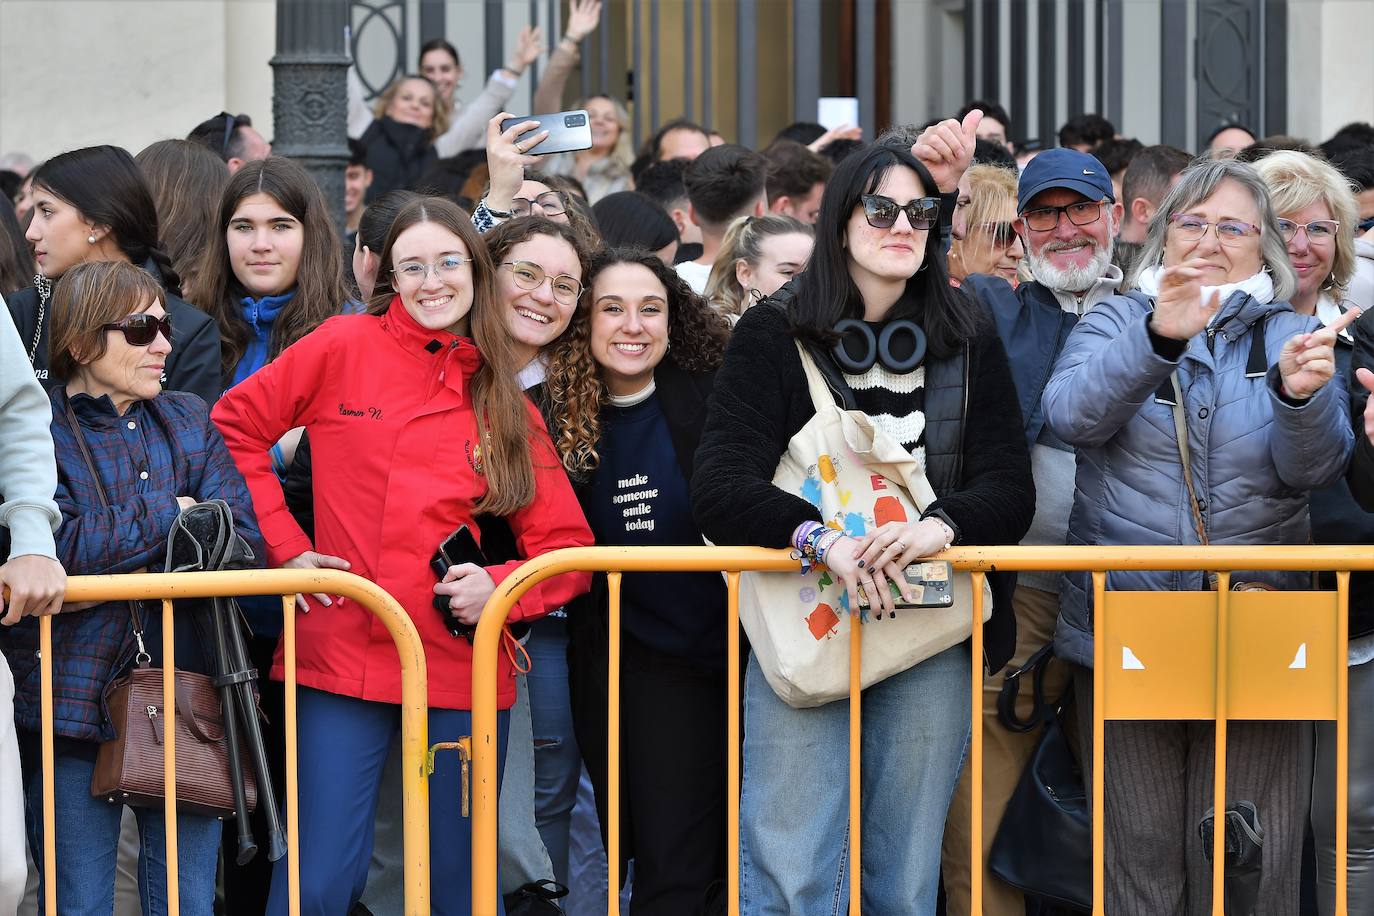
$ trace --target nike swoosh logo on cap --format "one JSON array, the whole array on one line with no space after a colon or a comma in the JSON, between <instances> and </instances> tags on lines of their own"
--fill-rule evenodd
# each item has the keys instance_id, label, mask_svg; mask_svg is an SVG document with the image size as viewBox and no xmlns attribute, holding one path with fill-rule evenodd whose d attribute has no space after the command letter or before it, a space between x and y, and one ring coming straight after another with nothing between
<instances>
[{"instance_id":1,"label":"nike swoosh logo on cap","mask_svg":"<svg viewBox=\"0 0 1374 916\"><path fill-rule=\"evenodd\" d=\"M1090 170L1085 169L1083 170L1082 171L1083 175L1095 175L1096 173L1095 172Z\"/></svg>"}]
</instances>

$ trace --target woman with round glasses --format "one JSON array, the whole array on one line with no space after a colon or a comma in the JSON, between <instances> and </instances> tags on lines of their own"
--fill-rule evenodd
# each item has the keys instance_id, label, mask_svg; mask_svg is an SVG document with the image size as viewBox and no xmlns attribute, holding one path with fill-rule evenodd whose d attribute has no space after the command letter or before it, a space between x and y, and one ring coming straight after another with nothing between
<instances>
[{"instance_id":1,"label":"woman with round glasses","mask_svg":"<svg viewBox=\"0 0 1374 916\"><path fill-rule=\"evenodd\" d=\"M622 586L622 771L608 777L606 752L607 594L600 577L587 600L570 609L573 718L605 823L608 778L623 781L622 855L634 858L632 912L650 914L714 913L727 862L726 593L718 573L656 573L625 574ZM723 316L708 307L667 264L645 249L614 249L594 255L587 289L566 335L553 349L548 380L557 416L556 443L599 545L632 546L700 545L702 532L693 518L689 487L712 384L730 332Z\"/></svg>"},{"instance_id":2,"label":"woman with round glasses","mask_svg":"<svg viewBox=\"0 0 1374 916\"><path fill-rule=\"evenodd\" d=\"M693 510L704 534L715 543L781 548L806 543L848 590L850 607L858 609L860 585L882 613L893 611L889 586L909 563L953 544L1015 544L1024 536L1033 515L1034 491L1017 398L1001 342L990 323L949 282L940 256L938 179L907 150L871 145L844 158L825 187L809 267L773 297L746 311L736 326L719 371L693 477ZM849 869L862 867L864 911L927 916L936 912L941 836L970 732L970 652L965 641L865 689L863 697L863 861L852 864L846 852L848 703L844 700L802 710L787 705L771 689L756 658L749 661L744 691L744 772L741 808L741 880L745 914L840 912L849 896ZM798 344L855 406L920 462L937 497L917 519L881 521L858 514L829 520L803 495L775 486L772 479L793 437L816 416ZM947 131L960 170L967 168L975 141L972 129ZM988 661L996 671L1010 656L1012 639L988 639ZM990 633L1011 613L1010 602L995 601ZM822 521L842 526L843 532L823 532Z\"/></svg>"},{"instance_id":3,"label":"woman with round glasses","mask_svg":"<svg viewBox=\"0 0 1374 916\"><path fill-rule=\"evenodd\" d=\"M951 282L957 287L969 274L985 274L1002 278L1014 287L1018 281L1018 270L1025 253L1019 236L1013 227L1013 222L1017 217L1017 177L1015 173L999 166L987 165L973 165L961 181L958 203L965 226L962 236L956 236L951 243L948 259Z\"/></svg>"},{"instance_id":4,"label":"woman with round glasses","mask_svg":"<svg viewBox=\"0 0 1374 916\"><path fill-rule=\"evenodd\" d=\"M495 586L526 559L549 550L590 544L591 537L537 414L517 385L518 363L504 317L495 299L495 268L467 215L444 199L428 197L407 203L396 216L380 255L383 266L366 314L333 317L224 395L214 416L250 486L265 533L269 562L290 567L347 569L381 584L409 612L423 642L429 671L429 730L432 740L454 740L470 731L471 644L449 631L450 618L474 626ZM347 913L362 894L371 853L371 825L382 769L398 725L399 671L390 635L368 611L318 593L298 598L297 649L301 787L300 874L302 913ZM437 913L469 913L470 837L467 822L460 817L458 759L449 756L430 781L432 900ZM312 443L315 505L315 539L307 538L289 513L266 451L286 430L306 426ZM436 585L429 560L461 525L480 539L477 514L502 517L511 529L519 557L504 563L453 565ZM587 576L572 574L543 583L527 592L511 614L514 621L540 617L586 589ZM286 859L274 873L268 913L286 913ZM498 699L504 709L514 701L514 677L503 653ZM434 596L447 598L447 611L435 611ZM500 749L504 750L507 713L502 713Z\"/></svg>"},{"instance_id":5,"label":"woman with round glasses","mask_svg":"<svg viewBox=\"0 0 1374 916\"><path fill-rule=\"evenodd\" d=\"M169 534L180 513L200 501L222 499L230 505L238 534L260 555L261 543L247 487L199 397L163 390L161 378L175 348L162 288L149 273L127 262L111 260L77 264L65 270L53 290L51 365L67 383L51 391L58 485L55 499L64 518L56 536L58 558L71 575L120 574L162 569ZM155 609L135 615L130 603L115 601L65 606L52 620L55 817L56 874L41 874L40 896L53 891L62 913L109 913L113 911L116 857L124 806L91 796L98 744L115 736L104 701L109 684L133 667L136 652L146 649L153 665L171 667L174 660L163 659L161 616ZM40 723L39 626L30 616L6 633L5 650L16 681L15 710L24 768L29 848L39 853L44 844ZM180 907L185 913L206 914L213 912L221 825L216 818L183 813L177 816L177 865ZM142 860L140 888L144 913L166 912L164 822L162 811L136 807ZM180 619L175 629L177 669L208 673L209 667L188 620Z\"/></svg>"},{"instance_id":6,"label":"woman with round glasses","mask_svg":"<svg viewBox=\"0 0 1374 916\"><path fill-rule=\"evenodd\" d=\"M1299 287L1266 186L1251 166L1230 159L1198 162L1186 170L1151 222L1133 292L1101 302L1079 320L1066 343L1042 398L1048 426L1079 455L1068 543L1093 545L1304 544L1309 541L1309 497L1344 474L1353 445L1347 393L1333 378L1335 334L1348 317L1328 327L1288 305ZM1113 913L1209 913L1213 877L1198 830L1211 796L1215 732L1210 722L1112 722L1107 732L1106 909ZM1255 912L1269 916L1295 915L1308 790L1301 782L1298 722L1233 722L1228 735L1227 797L1232 815L1263 831L1263 866ZM1074 666L1084 747L1091 746L1092 586L1088 573L1069 573L1063 580L1056 652ZM1136 591L1206 591L1214 584L1204 572L1118 571L1107 574L1108 589ZM1233 572L1231 582L1253 587L1302 590L1311 584L1304 572Z\"/></svg>"},{"instance_id":7,"label":"woman with round glasses","mask_svg":"<svg viewBox=\"0 0 1374 916\"><path fill-rule=\"evenodd\" d=\"M1291 299L1294 309L1329 325L1353 308L1370 308L1371 302L1351 302L1347 292L1358 269L1374 270L1374 264L1357 257L1354 238L1359 209L1345 177L1327 162L1299 152L1279 151L1257 162L1254 167L1269 188L1290 260L1298 276L1297 291ZM1348 818L1348 904L1351 912L1366 912L1374 907L1374 576L1356 573L1350 581L1350 796ZM1319 909L1324 916L1334 913L1336 728L1334 722L1317 722L1312 807L1312 825L1317 854ZM1355 500L1344 478L1312 494L1311 510L1313 542L1333 544L1374 544L1374 512L1365 512ZM1354 327L1338 333L1335 343L1336 370L1343 379L1350 380Z\"/></svg>"}]
</instances>

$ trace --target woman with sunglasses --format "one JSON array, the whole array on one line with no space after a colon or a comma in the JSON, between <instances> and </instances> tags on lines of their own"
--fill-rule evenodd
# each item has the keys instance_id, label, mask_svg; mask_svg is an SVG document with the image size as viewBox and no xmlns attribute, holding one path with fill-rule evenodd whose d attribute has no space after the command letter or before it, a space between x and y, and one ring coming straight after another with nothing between
<instances>
[{"instance_id":1,"label":"woman with sunglasses","mask_svg":"<svg viewBox=\"0 0 1374 916\"><path fill-rule=\"evenodd\" d=\"M25 237L33 244L39 271L32 286L4 295L37 377L49 391L64 381L49 365L49 326L52 319L52 286L71 266L96 261L116 261L134 264L150 272L163 286L163 303L177 339L167 358L164 379L166 389L193 393L212 405L221 392L219 332L211 318L180 298L180 279L160 245L158 216L148 185L128 151L112 146L97 146L63 153L47 161L33 173L33 215Z\"/></svg>"},{"instance_id":2,"label":"woman with sunglasses","mask_svg":"<svg viewBox=\"0 0 1374 916\"><path fill-rule=\"evenodd\" d=\"M884 612L892 609L888 581L900 581L904 567L951 544L1015 544L1022 538L1033 515L1034 492L1017 399L1002 345L990 323L948 281L940 254L938 179L906 149L870 145L842 160L827 185L816 226L816 245L808 268L773 297L746 311L735 328L717 379L693 478L693 505L703 533L715 543L784 548L819 531L821 512L812 502L771 482L791 439L816 415L798 342L834 384L847 388L855 406L920 461L938 498L915 520L850 519L843 535L819 538L818 558L845 584L854 608L861 584ZM840 912L847 903L850 867L862 867L864 911L931 916L936 908L942 830L969 737L970 650L964 642L865 689L863 697L863 862L851 865L846 852L848 703L839 701L808 709L791 708L775 694L751 656L744 687L744 774L741 807L741 880L745 914ZM986 659L995 668L1005 663L1014 640L1000 629L1010 617L1010 602L995 598ZM974 147L971 131L949 136L965 169ZM924 359L916 351L921 337L928 343Z\"/></svg>"},{"instance_id":3,"label":"woman with sunglasses","mask_svg":"<svg viewBox=\"0 0 1374 916\"><path fill-rule=\"evenodd\" d=\"M952 285L959 286L969 274L984 274L999 277L1015 287L1018 282L1018 270L1025 253L1020 237L1012 226L1017 214L1017 173L999 166L981 164L972 166L961 179L956 207L960 208L964 230L952 240L948 256L949 273Z\"/></svg>"},{"instance_id":4,"label":"woman with sunglasses","mask_svg":"<svg viewBox=\"0 0 1374 916\"><path fill-rule=\"evenodd\" d=\"M589 544L592 538L533 406L521 394L508 327L495 299L495 268L466 214L446 200L429 197L412 201L399 211L380 256L386 272L380 275L366 314L333 317L224 395L214 415L253 493L272 565L346 569L379 583L409 612L423 642L429 673L430 739L453 740L471 732L471 647L449 624L475 625L494 587L526 559L546 551ZM384 763L398 726L400 681L392 639L370 613L345 601L317 594L298 597L297 662L299 683L301 911L307 914L347 914L362 894L371 853L371 825ZM441 757L430 788L432 902L436 913L469 913L471 834L459 811L460 781L457 756ZM267 451L287 430L300 426L311 435L316 512L314 539L306 536L288 511ZM503 517L513 533L519 557L504 563L452 565L437 584L429 560L461 525L473 530L478 513ZM572 573L527 591L512 613L515 621L538 618L586 590L587 576ZM286 859L275 870L267 912L282 915L287 909ZM514 701L514 677L503 653L497 701L506 709ZM504 751L507 714L501 714L501 747ZM444 611L435 610L435 595L448 599Z\"/></svg>"},{"instance_id":5,"label":"woman with sunglasses","mask_svg":"<svg viewBox=\"0 0 1374 916\"><path fill-rule=\"evenodd\" d=\"M1316 318L1296 313L1287 301L1300 289L1267 188L1252 166L1226 159L1197 162L1185 171L1153 217L1132 292L1103 300L1077 321L1042 396L1048 428L1077 452L1077 474L1067 543L1080 545L1307 544L1310 494L1343 476L1354 445L1345 386L1333 383L1335 335L1353 314L1324 327ZM1106 911L1119 914L1204 913L1211 909L1212 873L1198 827L1212 796L1214 733L1211 722L1122 722L1107 725ZM1249 886L1262 916L1296 916L1309 785L1302 784L1299 722L1232 722L1228 735L1227 833L1263 829L1263 874ZM1073 666L1083 748L1092 742L1093 586L1088 573L1069 573L1063 578L1055 653ZM1205 591L1216 586L1203 571L1118 571L1107 574L1107 589L1140 591ZM1310 588L1308 573L1271 571L1234 571L1231 585L1282 590Z\"/></svg>"},{"instance_id":6,"label":"woman with sunglasses","mask_svg":"<svg viewBox=\"0 0 1374 916\"><path fill-rule=\"evenodd\" d=\"M728 338L728 323L691 291L672 269L646 250L614 249L593 257L588 289L549 364L549 383L557 414L556 443L599 544L617 546L701 544L701 532L692 516L689 487L711 387ZM622 587L621 745L625 759L620 773L610 775L623 783L622 855L635 859L631 913L676 916L713 912L726 872L726 597L721 577L714 573L645 573L624 575ZM600 577L588 599L569 609L574 721L605 825L608 775L606 754L607 614L605 583Z\"/></svg>"},{"instance_id":7,"label":"woman with sunglasses","mask_svg":"<svg viewBox=\"0 0 1374 916\"><path fill-rule=\"evenodd\" d=\"M1351 301L1348 294L1357 270L1374 271L1374 264L1356 256L1354 225L1358 218L1358 205L1344 176L1327 162L1299 152L1276 151L1254 165L1268 187L1279 227L1299 282L1290 302L1297 313L1314 316L1326 327L1352 309L1368 309L1372 303ZM1350 746L1350 797L1348 809L1348 903L1351 913L1374 910L1374 575L1357 573L1351 577L1349 638ZM1335 817L1336 733L1335 722L1317 722L1311 823L1317 856L1319 910L1323 916L1335 913ZM1311 494L1312 541L1329 544L1374 544L1374 512L1365 511L1355 500L1345 478ZM1339 332L1334 343L1337 374L1350 381L1355 327ZM1324 574L1323 588L1334 588L1334 575Z\"/></svg>"},{"instance_id":8,"label":"woman with sunglasses","mask_svg":"<svg viewBox=\"0 0 1374 916\"><path fill-rule=\"evenodd\" d=\"M64 520L57 533L58 558L71 575L122 574L163 568L168 536L180 512L203 500L223 499L231 506L237 531L260 556L261 542L247 487L199 397L163 390L161 379L174 348L161 286L146 272L126 262L111 260L72 265L53 287L51 366L67 383L50 391L58 475L56 499ZM115 863L123 808L90 794L98 744L115 736L103 701L109 684L133 666L136 653L146 651L153 666L173 665L162 657L161 614L151 608L136 617L130 603L66 605L53 620L54 755L56 875L43 875L39 899L51 887L63 914L111 913L114 906ZM41 869L44 848L37 620L28 617L7 633L5 647L16 682L16 721L21 735L29 844ZM205 916L213 912L221 824L216 818L182 813L176 817L180 911ZM134 811L141 837L140 892L144 914L166 913L163 812L138 807ZM176 625L176 668L210 673L189 622Z\"/></svg>"}]
</instances>

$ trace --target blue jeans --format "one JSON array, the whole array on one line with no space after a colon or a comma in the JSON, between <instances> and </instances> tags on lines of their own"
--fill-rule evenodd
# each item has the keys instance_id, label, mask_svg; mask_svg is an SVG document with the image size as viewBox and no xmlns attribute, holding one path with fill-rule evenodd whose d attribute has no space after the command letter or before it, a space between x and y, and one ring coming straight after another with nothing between
<instances>
[{"instance_id":1,"label":"blue jeans","mask_svg":"<svg viewBox=\"0 0 1374 916\"><path fill-rule=\"evenodd\" d=\"M303 916L338 916L349 912L364 890L372 852L375 816L383 768L399 725L399 706L367 701L302 687L297 698L300 835L300 911ZM429 787L431 913L441 916L471 913L471 819L461 817L460 765L455 751L437 753ZM469 710L429 709L429 742L433 744L472 734ZM288 856L275 863L267 912L275 916L287 914ZM498 714L498 747L502 761L507 738L508 713ZM504 912L497 900L497 914Z\"/></svg>"},{"instance_id":2,"label":"blue jeans","mask_svg":"<svg viewBox=\"0 0 1374 916\"><path fill-rule=\"evenodd\" d=\"M817 708L793 709L780 700L769 686L753 656L746 674L741 819L741 913L747 916L842 914L849 898L848 823L848 700L840 700ZM961 644L865 690L862 699L862 910L887 916L933 916L936 906L943 828L970 735L970 652Z\"/></svg>"},{"instance_id":3,"label":"blue jeans","mask_svg":"<svg viewBox=\"0 0 1374 916\"><path fill-rule=\"evenodd\" d=\"M94 798L90 792L94 762L81 756L58 754L54 762L55 808L56 891L58 911L63 916L108 916L113 911L116 862L123 806ZM209 916L213 912L217 863L222 824L217 818L194 815L178 815L177 824L179 911L187 916ZM138 876L143 916L159 916L168 912L166 873L164 814L161 810L137 808L135 812L141 840ZM26 824L30 847L40 870L39 912L43 910L48 880L42 873L43 853L42 787L41 766L35 766L26 776ZM16 849L4 854L19 854Z\"/></svg>"},{"instance_id":4,"label":"blue jeans","mask_svg":"<svg viewBox=\"0 0 1374 916\"><path fill-rule=\"evenodd\" d=\"M535 751L535 805L536 823L553 865L555 880L567 886L569 878L570 825L582 767L582 759L574 732L569 692L567 619L561 616L542 618L533 623L526 647L531 659L531 669L526 678L529 692Z\"/></svg>"}]
</instances>

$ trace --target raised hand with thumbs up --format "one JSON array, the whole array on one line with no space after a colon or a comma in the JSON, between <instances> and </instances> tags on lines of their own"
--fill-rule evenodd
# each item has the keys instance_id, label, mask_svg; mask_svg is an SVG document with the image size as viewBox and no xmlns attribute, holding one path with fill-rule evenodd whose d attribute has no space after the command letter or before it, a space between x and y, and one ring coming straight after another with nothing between
<instances>
[{"instance_id":1,"label":"raised hand with thumbs up","mask_svg":"<svg viewBox=\"0 0 1374 916\"><path fill-rule=\"evenodd\" d=\"M949 194L956 190L959 180L972 162L977 137L976 130L983 117L983 111L974 108L964 117L962 123L955 119L947 119L926 129L912 147L912 153L930 172L941 194Z\"/></svg>"}]
</instances>

